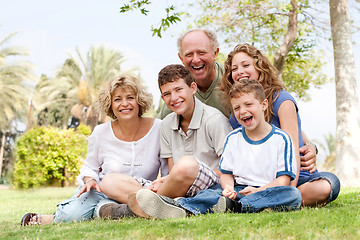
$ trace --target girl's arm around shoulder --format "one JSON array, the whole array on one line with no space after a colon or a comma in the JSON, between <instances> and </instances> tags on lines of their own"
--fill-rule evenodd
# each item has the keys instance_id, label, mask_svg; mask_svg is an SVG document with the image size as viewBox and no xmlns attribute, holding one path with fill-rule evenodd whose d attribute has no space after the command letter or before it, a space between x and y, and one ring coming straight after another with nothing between
<instances>
[{"instance_id":1,"label":"girl's arm around shoulder","mask_svg":"<svg viewBox=\"0 0 360 240\"><path fill-rule=\"evenodd\" d=\"M297 183L300 170L300 163L299 142L299 135L298 122L295 103L289 100L285 100L281 105L279 109L278 116L279 114L280 125L281 129L285 131L290 137L292 141L294 148L296 160L296 170L297 168L296 179L292 181L292 186L296 186Z\"/></svg>"}]
</instances>

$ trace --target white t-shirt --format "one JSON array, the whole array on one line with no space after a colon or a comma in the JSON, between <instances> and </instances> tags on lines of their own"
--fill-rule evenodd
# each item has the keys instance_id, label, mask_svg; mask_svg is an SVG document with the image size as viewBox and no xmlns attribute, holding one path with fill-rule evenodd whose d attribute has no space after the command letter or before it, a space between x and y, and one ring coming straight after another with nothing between
<instances>
[{"instance_id":1,"label":"white t-shirt","mask_svg":"<svg viewBox=\"0 0 360 240\"><path fill-rule=\"evenodd\" d=\"M272 125L272 130L266 137L258 141L253 141L247 136L243 127L240 127L234 130L227 136L222 157L220 163L219 169L222 173L229 174L233 174L236 183L241 185L256 186L263 186L271 182L278 177L283 175L287 175L294 179L296 175L296 161L294 149L292 142L288 134L282 130Z\"/></svg>"},{"instance_id":2,"label":"white t-shirt","mask_svg":"<svg viewBox=\"0 0 360 240\"><path fill-rule=\"evenodd\" d=\"M80 174L77 178L80 185L84 184L82 180L84 176L94 177L99 183L105 175L109 173L119 173L142 178L153 181L157 178L160 166L164 177L168 172L166 160L160 158L160 130L161 120L155 119L153 126L145 136L137 141L127 142L120 140L115 136L111 126L111 122L107 122L96 126L88 140L87 156L84 162L84 167L80 170Z\"/></svg>"}]
</instances>

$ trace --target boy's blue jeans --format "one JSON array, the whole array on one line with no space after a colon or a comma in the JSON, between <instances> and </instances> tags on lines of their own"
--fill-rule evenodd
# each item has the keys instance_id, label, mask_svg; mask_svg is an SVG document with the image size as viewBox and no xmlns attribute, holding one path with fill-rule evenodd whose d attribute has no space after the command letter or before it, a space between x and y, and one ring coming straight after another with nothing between
<instances>
[{"instance_id":1,"label":"boy's blue jeans","mask_svg":"<svg viewBox=\"0 0 360 240\"><path fill-rule=\"evenodd\" d=\"M270 208L275 210L282 211L296 210L300 207L302 199L300 192L297 188L288 186L280 186L278 187L274 187L245 196L238 194L236 201L242 204L241 212L248 213L258 212L266 208ZM184 198L177 201L181 206L196 215L198 214L213 213L212 209L222 194L222 189L220 184L217 184L207 189L200 191L195 197L189 198ZM238 192L247 186L241 185L235 185L234 190Z\"/></svg>"}]
</instances>

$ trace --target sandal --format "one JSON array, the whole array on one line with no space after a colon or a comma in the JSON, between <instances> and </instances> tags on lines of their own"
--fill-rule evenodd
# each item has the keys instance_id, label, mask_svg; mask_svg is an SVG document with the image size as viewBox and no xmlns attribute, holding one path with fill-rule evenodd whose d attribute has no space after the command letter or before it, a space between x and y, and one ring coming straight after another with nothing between
<instances>
[{"instance_id":1,"label":"sandal","mask_svg":"<svg viewBox=\"0 0 360 240\"><path fill-rule=\"evenodd\" d=\"M41 225L42 215L39 214L39 215L35 213L28 213L24 215L21 221L21 226L34 225Z\"/></svg>"}]
</instances>

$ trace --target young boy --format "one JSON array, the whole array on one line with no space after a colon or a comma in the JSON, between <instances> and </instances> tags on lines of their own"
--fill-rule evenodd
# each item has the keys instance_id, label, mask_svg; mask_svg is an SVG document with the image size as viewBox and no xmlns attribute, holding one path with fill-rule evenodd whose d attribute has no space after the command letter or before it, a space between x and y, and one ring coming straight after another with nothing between
<instances>
[{"instance_id":1,"label":"young boy","mask_svg":"<svg viewBox=\"0 0 360 240\"><path fill-rule=\"evenodd\" d=\"M161 157L168 159L169 171L169 175L155 182L149 193L162 199L173 200L170 198L181 197L190 197L194 196L201 190L206 189L218 183L220 174L218 167L226 136L231 131L231 127L227 118L218 110L203 103L193 96L198 88L191 76L189 71L182 65L168 65L159 72L158 80L161 96L167 106L172 112L163 119L161 127L161 136L160 141L161 153ZM160 218L171 217L171 212L157 211L156 203L145 203L145 204L154 211L155 217ZM132 211L139 216L145 216L141 213L139 213L132 200L129 206ZM136 198L139 205L141 201L146 202L146 199L139 198L137 193ZM166 198L162 196L171 197Z\"/></svg>"},{"instance_id":2,"label":"young boy","mask_svg":"<svg viewBox=\"0 0 360 240\"><path fill-rule=\"evenodd\" d=\"M230 101L236 118L242 126L228 135L219 169L222 173L221 178L222 196L214 207L214 211L219 212L223 212L228 209L238 212L257 212L262 210L266 207L278 210L286 210L297 209L301 203L301 196L299 191L295 188L289 186L291 180L295 178L296 170L296 162L294 152L294 148L290 138L287 133L266 122L264 118L264 112L268 106L268 102L265 98L264 91L260 83L255 80L243 80L233 86L230 92Z\"/></svg>"},{"instance_id":3,"label":"young boy","mask_svg":"<svg viewBox=\"0 0 360 240\"><path fill-rule=\"evenodd\" d=\"M295 178L296 168L293 145L289 136L285 132L266 122L264 118L264 112L269 106L262 87L256 80L242 80L233 86L230 92L231 104L236 118L242 126L234 130L227 136L219 168L222 173L219 184L200 192L193 198L181 199L172 205L168 202L164 202L160 208L164 211L171 210L175 217L181 216L180 211L186 212L186 210L194 214L203 214L211 212L224 212L228 210L235 212L257 212L267 208L284 211L299 209L301 202L301 194L297 188L289 186L291 179ZM149 195L145 189L138 192L139 195ZM156 197L148 197L147 202L156 201ZM150 216L154 217L151 211L148 211ZM138 204L146 210L145 206Z\"/></svg>"}]
</instances>

